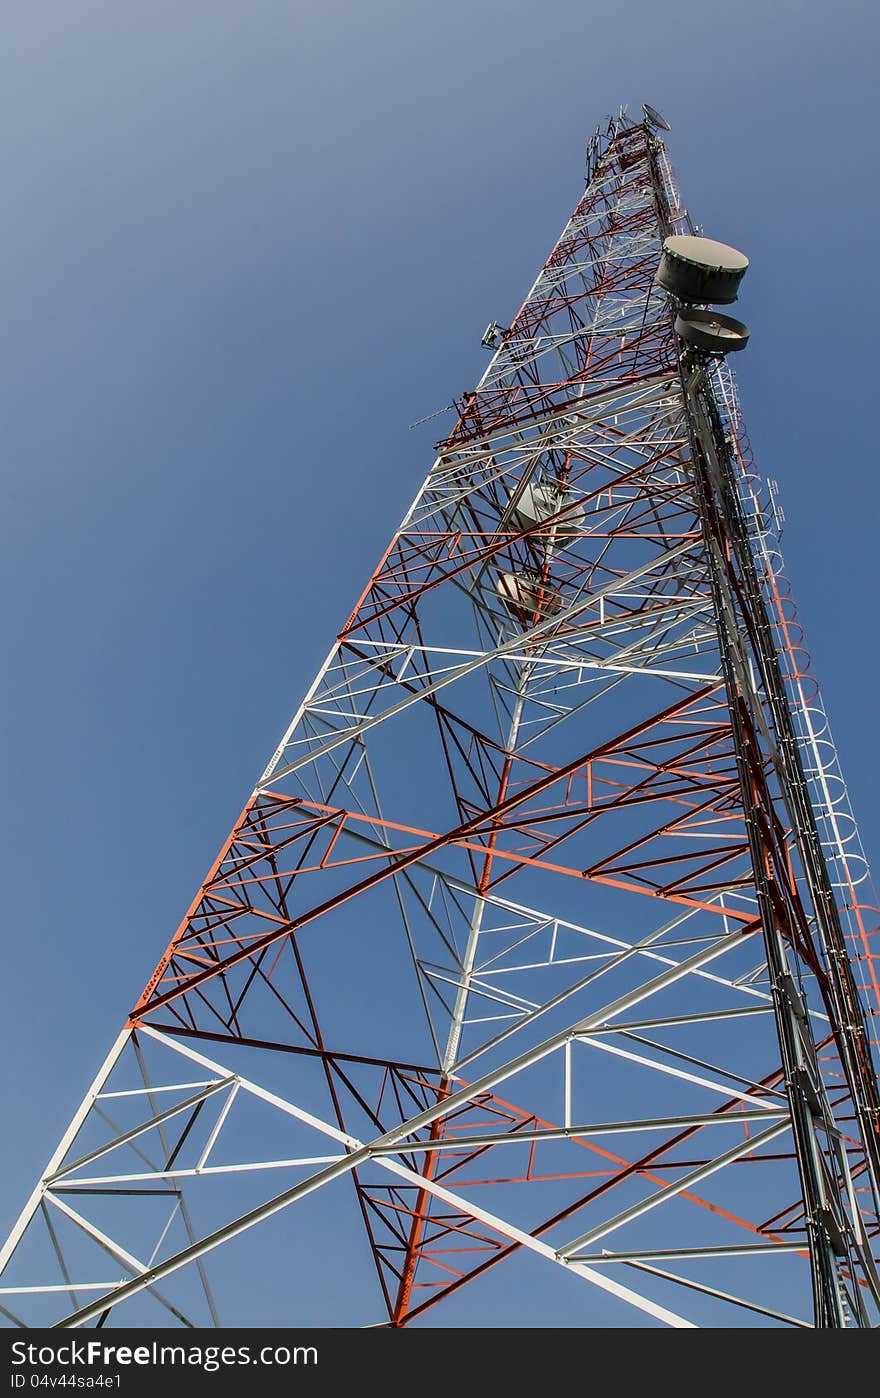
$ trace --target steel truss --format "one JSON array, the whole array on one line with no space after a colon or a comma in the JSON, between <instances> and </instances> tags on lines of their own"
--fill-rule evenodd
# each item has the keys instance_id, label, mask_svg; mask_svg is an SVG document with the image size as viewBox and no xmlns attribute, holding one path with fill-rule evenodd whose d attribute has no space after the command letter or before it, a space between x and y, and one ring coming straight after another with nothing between
<instances>
[{"instance_id":1,"label":"steel truss","mask_svg":"<svg viewBox=\"0 0 880 1398\"><path fill-rule=\"evenodd\" d=\"M363 1322L405 1326L473 1282L490 1296L494 1270L529 1254L585 1285L583 1323L862 1326L876 1324L880 1112L870 1030L880 1004L867 871L784 579L728 370L676 341L667 296L653 284L662 236L686 225L663 145L651 129L620 115L590 147L588 187L451 432L0 1253L0 1308L12 1325L219 1324L205 1257L340 1180L375 1264L376 1294L365 1298ZM524 505L538 486L555 506L531 520ZM288 1267L308 1274L311 1257L293 1252Z\"/></svg>"}]
</instances>

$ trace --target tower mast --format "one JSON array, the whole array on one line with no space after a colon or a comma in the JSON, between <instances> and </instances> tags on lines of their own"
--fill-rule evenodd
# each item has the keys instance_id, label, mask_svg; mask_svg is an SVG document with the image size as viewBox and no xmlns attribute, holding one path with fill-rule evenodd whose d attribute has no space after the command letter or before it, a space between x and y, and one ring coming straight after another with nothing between
<instances>
[{"instance_id":1,"label":"tower mast","mask_svg":"<svg viewBox=\"0 0 880 1398\"><path fill-rule=\"evenodd\" d=\"M452 1317L462 1288L500 1324L519 1257L582 1288L584 1324L876 1326L880 1108L871 1039L880 1000L865 875L824 715L802 662L773 527L774 503L752 465L726 352L745 343L747 328L704 307L743 274L735 260L688 296L675 251L695 241L669 166L657 113L621 113L590 141L586 188L517 315L483 336L492 357L291 722L0 1252L0 1309L14 1325L247 1324L255 1278L222 1266L222 1251L272 1217L302 1218L278 1285L309 1276L316 1246L366 1248L373 1270L356 1323L408 1326L442 1303ZM321 1244L312 1209L328 1189L339 1203L336 1237ZM554 1324L551 1288L534 1302L534 1324ZM235 1313L215 1302L208 1271L218 1274Z\"/></svg>"}]
</instances>

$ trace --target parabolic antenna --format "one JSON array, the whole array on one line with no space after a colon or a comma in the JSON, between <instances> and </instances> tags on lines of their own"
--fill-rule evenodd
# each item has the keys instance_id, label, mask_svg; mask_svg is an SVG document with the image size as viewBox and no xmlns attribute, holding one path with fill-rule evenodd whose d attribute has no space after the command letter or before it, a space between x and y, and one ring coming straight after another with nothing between
<instances>
[{"instance_id":1,"label":"parabolic antenna","mask_svg":"<svg viewBox=\"0 0 880 1398\"><path fill-rule=\"evenodd\" d=\"M655 279L659 285L682 301L696 303L713 303L728 304L736 300L740 283L748 267L748 258L736 249L712 239L688 235L674 235L666 238L663 244L663 256Z\"/></svg>"},{"instance_id":2,"label":"parabolic antenna","mask_svg":"<svg viewBox=\"0 0 880 1398\"><path fill-rule=\"evenodd\" d=\"M538 480L527 484L518 496L512 519L516 528L531 531L548 519L552 519L562 510L566 511L565 516L549 526L546 532L550 532L561 540L578 534L583 521L584 511L581 506L575 507L575 497L551 480Z\"/></svg>"},{"instance_id":3,"label":"parabolic antenna","mask_svg":"<svg viewBox=\"0 0 880 1398\"><path fill-rule=\"evenodd\" d=\"M660 113L654 108L647 103L643 103L643 112L648 123L656 130L661 130L668 131L671 129L669 125Z\"/></svg>"},{"instance_id":4,"label":"parabolic antenna","mask_svg":"<svg viewBox=\"0 0 880 1398\"><path fill-rule=\"evenodd\" d=\"M496 584L497 593L507 609L523 623L537 615L548 617L561 610L563 602L556 589L541 580L540 575L527 569L516 572L504 572L499 575Z\"/></svg>"},{"instance_id":5,"label":"parabolic antenna","mask_svg":"<svg viewBox=\"0 0 880 1398\"><path fill-rule=\"evenodd\" d=\"M713 310L702 310L687 308L675 318L675 332L688 343L711 352L724 354L743 349L749 340L749 329L743 322Z\"/></svg>"}]
</instances>

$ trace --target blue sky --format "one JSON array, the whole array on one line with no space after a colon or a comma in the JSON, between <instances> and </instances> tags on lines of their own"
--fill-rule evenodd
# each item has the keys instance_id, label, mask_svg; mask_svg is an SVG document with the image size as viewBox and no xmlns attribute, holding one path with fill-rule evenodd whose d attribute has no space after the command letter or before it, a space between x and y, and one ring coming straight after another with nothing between
<instances>
[{"instance_id":1,"label":"blue sky","mask_svg":"<svg viewBox=\"0 0 880 1398\"><path fill-rule=\"evenodd\" d=\"M753 339L736 366L757 464L781 483L786 560L869 855L880 850L875 727L876 531L880 501L873 426L878 299L875 58L880 21L868 0L645 3L320 0L154 0L152 4L6 2L0 22L0 138L3 148L0 355L3 491L0 603L6 667L0 698L5 949L0 1030L8 1133L0 1162L0 1232L5 1232L375 561L427 468L443 422L408 426L464 391L484 369L483 327L514 312L581 191L584 144L596 121L623 102L656 104L673 126L667 143L687 205L707 233L744 248L752 263L739 303Z\"/></svg>"}]
</instances>

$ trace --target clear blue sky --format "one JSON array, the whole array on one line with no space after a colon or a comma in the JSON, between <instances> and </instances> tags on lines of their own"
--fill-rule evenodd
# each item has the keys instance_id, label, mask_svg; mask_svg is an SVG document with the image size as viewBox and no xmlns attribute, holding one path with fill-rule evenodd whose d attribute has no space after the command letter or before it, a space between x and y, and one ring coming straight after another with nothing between
<instances>
[{"instance_id":1,"label":"clear blue sky","mask_svg":"<svg viewBox=\"0 0 880 1398\"><path fill-rule=\"evenodd\" d=\"M878 321L877 8L867 0L767 0L592 3L588 0L255 0L5 1L0 19L2 553L2 880L5 933L0 1040L6 1132L0 1162L0 1233L7 1229L142 984L430 461L439 426L407 427L472 384L486 363L478 341L486 323L515 311L581 190L584 144L596 121L623 102L656 104L674 127L667 141L686 202L707 233L744 248L753 262L739 302L754 338L736 366L758 466L779 480L787 521L785 555L869 853L880 859L876 748L876 577L880 499L874 429Z\"/></svg>"}]
</instances>

